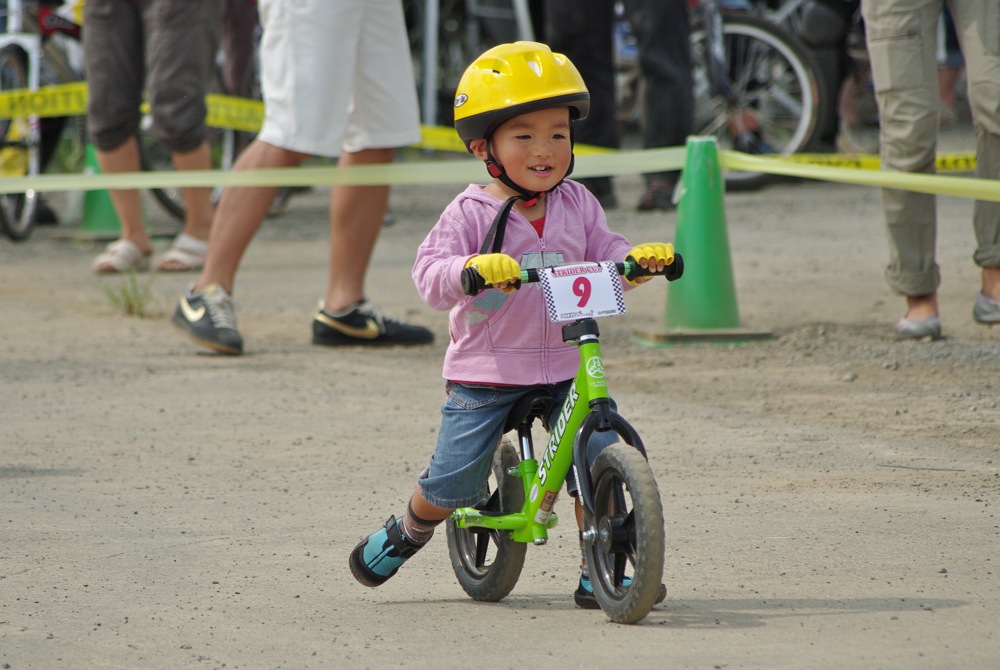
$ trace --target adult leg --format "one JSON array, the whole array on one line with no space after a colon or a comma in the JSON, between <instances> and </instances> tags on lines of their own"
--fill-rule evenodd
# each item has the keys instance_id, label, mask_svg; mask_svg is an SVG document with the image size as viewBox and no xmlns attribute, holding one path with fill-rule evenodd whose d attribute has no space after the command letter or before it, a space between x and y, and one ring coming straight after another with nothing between
<instances>
[{"instance_id":1,"label":"adult leg","mask_svg":"<svg viewBox=\"0 0 1000 670\"><path fill-rule=\"evenodd\" d=\"M572 61L582 76L591 96L588 118L574 124L575 140L582 143L611 148L618 148L619 144L616 115L614 58L612 32L614 21L614 3L609 0L594 0L588 3L584 12L578 0L548 0L546 7L546 32L550 47L555 52L564 54Z\"/></svg>"},{"instance_id":2,"label":"adult leg","mask_svg":"<svg viewBox=\"0 0 1000 670\"><path fill-rule=\"evenodd\" d=\"M330 259L327 288L324 297L324 305L330 311L342 310L365 298L364 284L370 258L381 230L387 208L390 189L388 185L367 186L337 186L332 189L330 201L330 220L331 228ZM343 153L338 165L349 166L391 162L395 153L395 149L368 149L357 152Z\"/></svg>"},{"instance_id":3,"label":"adult leg","mask_svg":"<svg viewBox=\"0 0 1000 670\"><path fill-rule=\"evenodd\" d=\"M579 143L617 149L620 143L617 118L614 52L612 30L615 22L614 3L609 0L591 0L583 11L579 0L546 0L546 36L553 51L566 55L579 71L590 93L590 106L587 118L573 124L574 140ZM591 177L578 179L591 190L605 208L617 206L611 177Z\"/></svg>"},{"instance_id":4,"label":"adult leg","mask_svg":"<svg viewBox=\"0 0 1000 670\"><path fill-rule=\"evenodd\" d=\"M411 73L399 64L411 61L401 4L392 0L354 0L345 4L347 13L332 17L342 22L358 21L353 35L348 35L336 49L342 51L344 63L355 63L349 79L342 78L338 86L326 91L331 107L338 102L348 114L343 132L329 133L331 125L324 117L314 122L325 140L316 144L326 147L325 154L334 152L333 140L341 137L340 165L344 167L391 162L396 148L416 142L420 136L417 100ZM370 301L365 300L366 272L388 207L389 187L385 185L366 186L337 186L331 193L330 212L331 234L328 280L321 308L315 315L312 326L314 344L328 346L367 344L417 345L434 341L429 329L388 318Z\"/></svg>"},{"instance_id":5,"label":"adult leg","mask_svg":"<svg viewBox=\"0 0 1000 670\"><path fill-rule=\"evenodd\" d=\"M138 171L140 165L136 135L139 125L139 108L143 79L142 16L133 3L113 0L93 0L84 6L88 35L85 52L85 68L89 87L87 122L101 170L106 174ZM97 272L116 271L145 266L152 247L151 239L145 230L139 191L132 189L127 190L113 189L109 193L121 226L120 238L94 261L93 267Z\"/></svg>"},{"instance_id":6,"label":"adult leg","mask_svg":"<svg viewBox=\"0 0 1000 670\"><path fill-rule=\"evenodd\" d=\"M111 189L109 195L122 229L118 239L130 241L144 254L149 254L152 249L152 242L144 226L140 191L133 189ZM140 162L138 144L134 135L117 147L110 150L96 149L96 155L102 173L109 174L124 172L136 172L140 170ZM109 263L100 263L94 266L99 272L111 269Z\"/></svg>"},{"instance_id":7,"label":"adult leg","mask_svg":"<svg viewBox=\"0 0 1000 670\"><path fill-rule=\"evenodd\" d=\"M993 3L982 3L971 0L964 0L953 3L952 11L957 33L965 58L969 89L970 105L977 142L976 176L983 179L1000 180L1000 9ZM1000 203L976 200L973 217L977 246L973 259L982 269L982 295L989 300L1000 300ZM994 322L1000 321L1000 304L978 306L975 315L977 321Z\"/></svg>"},{"instance_id":8,"label":"adult leg","mask_svg":"<svg viewBox=\"0 0 1000 670\"><path fill-rule=\"evenodd\" d=\"M693 129L694 103L689 18L686 0L627 0L626 11L637 35L641 69L645 87L643 147L648 148L683 146ZM679 171L645 174L647 189L639 204L639 209L671 209L673 188L679 178Z\"/></svg>"},{"instance_id":9,"label":"adult leg","mask_svg":"<svg viewBox=\"0 0 1000 670\"><path fill-rule=\"evenodd\" d=\"M170 150L176 170L207 170L212 168L211 153L207 138L205 97L214 78L217 46L217 29L222 11L222 0L205 0L194 5L177 0L160 0L149 4L144 17L147 39L148 88L153 120L158 139ZM174 248L159 265L159 269L176 271L199 268L205 242L208 238L214 211L211 199L212 189L207 187L186 187L183 192L185 206L184 237L177 240ZM178 244L183 238L190 249Z\"/></svg>"},{"instance_id":10,"label":"adult leg","mask_svg":"<svg viewBox=\"0 0 1000 670\"><path fill-rule=\"evenodd\" d=\"M204 268L193 289L197 291L216 283L229 293L233 292L236 274L242 257L267 214L278 187L274 186L255 187L232 187L224 189L212 226ZM240 156L233 167L233 171L296 166L306 159L307 155L286 150L256 139Z\"/></svg>"},{"instance_id":11,"label":"adult leg","mask_svg":"<svg viewBox=\"0 0 1000 670\"><path fill-rule=\"evenodd\" d=\"M185 206L185 213L184 232L198 239L204 240L208 239L215 208L211 201L212 188L188 187L183 189L183 195ZM207 141L202 143L192 151L184 152L172 152L172 160L177 171L190 170L208 170L212 168L211 149Z\"/></svg>"},{"instance_id":12,"label":"adult leg","mask_svg":"<svg viewBox=\"0 0 1000 670\"><path fill-rule=\"evenodd\" d=\"M881 155L884 170L933 174L935 167L938 115L938 97L936 83L936 28L942 0L865 0L862 5L865 19L872 70L881 120ZM937 289L941 280L935 257L936 233L936 196L893 189L882 189L882 200L889 241L890 261L885 274L889 287L907 297L908 310L900 327L906 327L917 322L927 325L927 336L940 332L940 325L928 321L937 318ZM900 334L907 337L905 329Z\"/></svg>"},{"instance_id":13,"label":"adult leg","mask_svg":"<svg viewBox=\"0 0 1000 670\"><path fill-rule=\"evenodd\" d=\"M200 277L186 294L181 297L171 322L195 343L222 354L238 355L243 353L243 340L237 329L235 312L231 297L237 270L242 256L265 217L278 187L246 187L225 189L212 226L204 265ZM294 166L306 159L305 155L278 148L256 138L241 155L233 169L238 170Z\"/></svg>"},{"instance_id":14,"label":"adult leg","mask_svg":"<svg viewBox=\"0 0 1000 670\"><path fill-rule=\"evenodd\" d=\"M220 42L224 56L223 69L223 82L228 92L233 95L249 97L251 93L252 75L253 43L258 22L256 1L248 0L225 0L220 33Z\"/></svg>"}]
</instances>

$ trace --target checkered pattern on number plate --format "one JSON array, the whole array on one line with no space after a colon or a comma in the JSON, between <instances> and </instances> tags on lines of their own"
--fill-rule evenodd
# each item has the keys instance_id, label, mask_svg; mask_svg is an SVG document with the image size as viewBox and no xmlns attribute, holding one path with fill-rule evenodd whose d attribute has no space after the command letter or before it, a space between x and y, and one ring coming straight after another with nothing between
<instances>
[{"instance_id":1,"label":"checkered pattern on number plate","mask_svg":"<svg viewBox=\"0 0 1000 670\"><path fill-rule=\"evenodd\" d=\"M623 284L619 281L612 282L616 303L621 313L625 313L626 311L622 285ZM605 262L604 265L605 269L615 277L617 274L617 270L613 262Z\"/></svg>"},{"instance_id":2,"label":"checkered pattern on number plate","mask_svg":"<svg viewBox=\"0 0 1000 670\"><path fill-rule=\"evenodd\" d=\"M558 322L559 313L555 302L551 285L547 280L543 282L541 282L544 294L544 298L547 306L549 320L553 322Z\"/></svg>"}]
</instances>

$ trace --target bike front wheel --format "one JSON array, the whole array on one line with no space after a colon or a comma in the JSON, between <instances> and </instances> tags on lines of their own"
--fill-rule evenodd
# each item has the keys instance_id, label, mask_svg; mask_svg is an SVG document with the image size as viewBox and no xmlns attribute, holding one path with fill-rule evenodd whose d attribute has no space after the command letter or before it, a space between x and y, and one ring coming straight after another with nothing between
<instances>
[{"instance_id":1,"label":"bike front wheel","mask_svg":"<svg viewBox=\"0 0 1000 670\"><path fill-rule=\"evenodd\" d=\"M509 594L515 586L523 567L527 545L513 540L509 532L482 528L458 528L453 520L445 522L450 559L456 576L464 591L476 601L497 602ZM521 510L524 500L523 485L519 477L507 474L510 469L516 468L519 461L518 453L510 442L504 438L495 452L491 478L489 485L491 495L487 502L478 509L501 514L513 513Z\"/></svg>"},{"instance_id":2,"label":"bike front wheel","mask_svg":"<svg viewBox=\"0 0 1000 670\"><path fill-rule=\"evenodd\" d=\"M648 463L641 453L633 447L618 442L602 450L591 467L595 516L585 513L584 549L594 594L601 608L612 622L630 624L644 619L660 597L664 561L665 535L662 508L655 479Z\"/></svg>"},{"instance_id":3,"label":"bike front wheel","mask_svg":"<svg viewBox=\"0 0 1000 670\"><path fill-rule=\"evenodd\" d=\"M700 19L693 24L691 33L695 102L695 135L716 136L720 148L755 154L787 155L811 149L820 129L825 127L828 105L822 104L827 95L817 63L807 49L795 36L766 19L741 13L723 12L722 29L722 55L717 54L714 61L706 24ZM727 171L725 175L726 186L732 190L758 189L770 181L770 175L761 172ZM726 81L713 83L713 72L722 74Z\"/></svg>"},{"instance_id":4,"label":"bike front wheel","mask_svg":"<svg viewBox=\"0 0 1000 670\"><path fill-rule=\"evenodd\" d=\"M39 120L23 116L0 120L0 176L7 177L33 176L39 174ZM11 240L22 241L29 237L34 226L38 193L30 189L24 192L0 194L0 227ZM23 51L14 45L0 49L0 92L28 89L27 60Z\"/></svg>"}]
</instances>

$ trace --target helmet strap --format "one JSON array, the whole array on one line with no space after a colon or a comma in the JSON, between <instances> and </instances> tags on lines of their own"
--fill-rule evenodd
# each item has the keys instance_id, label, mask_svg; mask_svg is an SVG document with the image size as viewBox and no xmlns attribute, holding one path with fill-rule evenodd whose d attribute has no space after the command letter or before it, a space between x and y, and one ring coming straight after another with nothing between
<instances>
[{"instance_id":1,"label":"helmet strap","mask_svg":"<svg viewBox=\"0 0 1000 670\"><path fill-rule=\"evenodd\" d=\"M498 179L505 185L515 191L520 195L507 201L511 206L516 199L523 199L527 207L534 207L542 193L548 193L556 188L572 173L575 163L575 153L571 153L571 159L566 173L560 181L549 189L543 192L535 192L525 189L513 181L502 166L492 154L491 140L487 137L486 144L486 167L489 174L492 178ZM571 147L575 145L572 126L570 132ZM507 207L508 215L511 208Z\"/></svg>"},{"instance_id":2,"label":"helmet strap","mask_svg":"<svg viewBox=\"0 0 1000 670\"><path fill-rule=\"evenodd\" d=\"M486 236L481 246L479 254L494 253L499 253L501 250L505 232L505 228L512 208L518 199L522 199L527 200L525 196L520 194L512 196L506 200L496 215Z\"/></svg>"},{"instance_id":3,"label":"helmet strap","mask_svg":"<svg viewBox=\"0 0 1000 670\"><path fill-rule=\"evenodd\" d=\"M527 207L531 207L535 205L542 193L529 191L516 184L507 174L502 165L498 163L492 153L490 138L486 139L486 167L491 177L499 180L518 194L507 199L497 213L485 238L480 250L479 254L497 253L501 251L506 225L511 211L517 200L524 200ZM575 161L575 154L571 153L571 159L564 179L572 173ZM558 187L564 180L562 180L544 193L548 193ZM571 146L575 145L571 126L570 132Z\"/></svg>"},{"instance_id":4,"label":"helmet strap","mask_svg":"<svg viewBox=\"0 0 1000 670\"><path fill-rule=\"evenodd\" d=\"M530 207L537 203L541 193L527 190L514 182L508 175L503 167L495 158L492 153L491 143L490 139L487 139L486 148L486 164L487 170L491 177L498 179L509 188L520 194L520 199L525 200L526 206ZM509 199L508 203L513 203Z\"/></svg>"}]
</instances>

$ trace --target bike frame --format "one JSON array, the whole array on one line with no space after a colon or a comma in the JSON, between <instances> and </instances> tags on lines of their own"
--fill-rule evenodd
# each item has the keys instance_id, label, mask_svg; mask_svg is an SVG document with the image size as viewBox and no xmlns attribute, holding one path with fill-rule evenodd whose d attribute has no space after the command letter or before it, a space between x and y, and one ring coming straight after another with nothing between
<instances>
[{"instance_id":1,"label":"bike frame","mask_svg":"<svg viewBox=\"0 0 1000 670\"><path fill-rule=\"evenodd\" d=\"M525 500L521 511L503 515L488 514L469 506L453 511L452 518L459 529L482 528L508 531L514 541L539 545L547 543L548 529L556 526L558 519L552 508L575 463L579 496L585 508L593 515L594 510L586 448L593 432L613 430L628 444L636 448L645 456L645 450L638 435L622 417L612 410L599 339L599 331L595 318L586 318L563 325L563 340L576 342L580 357L580 365L551 431L544 451L539 459L535 457L529 424L517 427L522 457L514 474L523 481ZM522 271L522 282L530 281L530 271ZM625 262L625 273L630 271L633 264Z\"/></svg>"}]
</instances>

